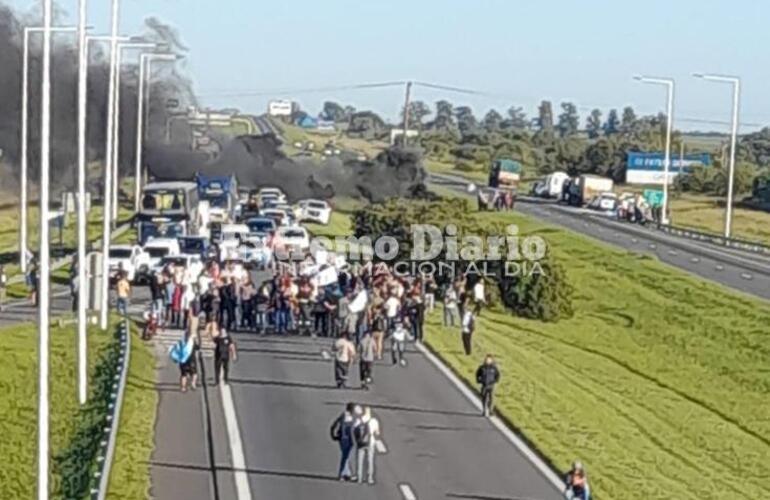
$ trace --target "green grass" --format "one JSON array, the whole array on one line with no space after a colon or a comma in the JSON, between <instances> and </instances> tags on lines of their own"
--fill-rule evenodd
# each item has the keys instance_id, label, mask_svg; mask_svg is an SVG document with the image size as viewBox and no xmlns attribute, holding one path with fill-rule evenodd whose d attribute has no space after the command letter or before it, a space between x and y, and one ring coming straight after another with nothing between
<instances>
[{"instance_id":1,"label":"green grass","mask_svg":"<svg viewBox=\"0 0 770 500\"><path fill-rule=\"evenodd\" d=\"M155 386L155 357L150 347L140 339L136 326L132 327L132 342L129 372L121 414L119 430L107 498L132 500L150 498L150 479L149 464L154 444L154 428L158 397Z\"/></svg>"},{"instance_id":2,"label":"green grass","mask_svg":"<svg viewBox=\"0 0 770 500\"><path fill-rule=\"evenodd\" d=\"M0 456L6 457L0 471L0 498L33 498L36 486L37 418L37 327L31 323L3 328L0 332L3 341L0 345L0 356L4 360L0 369L0 435L4 436L0 441ZM66 448L75 434L76 418L79 412L76 394L76 348L74 332L76 326L70 325L62 328L52 328L50 334L50 449L52 458ZM114 339L112 330L105 334L94 328L89 330L89 373L93 374L99 360ZM59 498L62 478L51 468L51 490L54 497Z\"/></svg>"},{"instance_id":3,"label":"green grass","mask_svg":"<svg viewBox=\"0 0 770 500\"><path fill-rule=\"evenodd\" d=\"M682 195L671 199L671 205L672 221L674 225L689 227L698 230L720 234L724 231L725 199L699 195ZM770 213L758 210L753 210L742 208L733 208L732 233L733 237L759 242L770 245Z\"/></svg>"},{"instance_id":4,"label":"green grass","mask_svg":"<svg viewBox=\"0 0 770 500\"><path fill-rule=\"evenodd\" d=\"M577 457L586 463L599 500L632 498L694 500L713 498L749 499L766 498L770 492L763 457L770 456L770 407L767 403L770 383L767 359L770 354L770 304L699 279L649 257L617 249L572 232L544 225L516 213L478 213L479 224L516 223L523 234L538 234L546 238L551 252L565 267L575 290L575 316L553 324L517 318L505 313L484 312L478 324L473 357L463 356L458 331L441 327L438 313L428 317L426 342L464 379L473 385L473 375L485 352L496 354L504 377L498 393L498 410L560 470Z\"/></svg>"}]
</instances>

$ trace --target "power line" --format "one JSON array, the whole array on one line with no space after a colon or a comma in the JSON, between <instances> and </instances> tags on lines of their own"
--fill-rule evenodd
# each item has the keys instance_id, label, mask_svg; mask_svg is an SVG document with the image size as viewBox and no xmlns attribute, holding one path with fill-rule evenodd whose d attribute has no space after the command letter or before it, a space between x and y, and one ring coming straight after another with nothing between
<instances>
[{"instance_id":1,"label":"power line","mask_svg":"<svg viewBox=\"0 0 770 500\"><path fill-rule=\"evenodd\" d=\"M388 81L390 82L364 83L348 85L287 89L278 89L259 91L246 91L198 94L198 97L252 97L278 95L290 95L302 94L351 90L359 90L400 86L404 85L407 81Z\"/></svg>"}]
</instances>

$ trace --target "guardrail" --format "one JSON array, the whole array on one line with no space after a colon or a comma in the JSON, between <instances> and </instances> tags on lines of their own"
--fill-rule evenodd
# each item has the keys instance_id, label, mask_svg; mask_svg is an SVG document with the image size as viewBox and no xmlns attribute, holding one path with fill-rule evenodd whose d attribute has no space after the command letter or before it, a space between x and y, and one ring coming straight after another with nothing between
<instances>
[{"instance_id":1,"label":"guardrail","mask_svg":"<svg viewBox=\"0 0 770 500\"><path fill-rule=\"evenodd\" d=\"M127 377L130 358L131 338L127 319L123 318L120 324L120 355L118 360L120 364L119 371L115 376L106 418L106 425L102 430L108 439L102 441L102 449L97 458L97 469L94 473L94 480L98 480L98 487L90 491L93 500L105 500L109 484L110 473L117 439L122 403Z\"/></svg>"},{"instance_id":2,"label":"guardrail","mask_svg":"<svg viewBox=\"0 0 770 500\"><path fill-rule=\"evenodd\" d=\"M770 246L757 242L734 238L727 238L723 235L676 226L660 224L661 225L653 225L660 231L677 236L705 242L721 246L750 252L758 254L770 256Z\"/></svg>"}]
</instances>

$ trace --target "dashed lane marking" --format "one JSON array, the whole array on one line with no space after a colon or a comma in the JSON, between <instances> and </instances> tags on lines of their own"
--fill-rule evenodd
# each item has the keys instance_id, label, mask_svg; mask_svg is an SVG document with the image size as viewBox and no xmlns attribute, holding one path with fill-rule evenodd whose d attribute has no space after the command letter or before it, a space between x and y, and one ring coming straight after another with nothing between
<instances>
[{"instance_id":1,"label":"dashed lane marking","mask_svg":"<svg viewBox=\"0 0 770 500\"><path fill-rule=\"evenodd\" d=\"M401 493L405 500L417 500L417 497L410 486L405 483L403 483L399 485L399 489Z\"/></svg>"},{"instance_id":2,"label":"dashed lane marking","mask_svg":"<svg viewBox=\"0 0 770 500\"><path fill-rule=\"evenodd\" d=\"M753 278L753 276L751 274L747 273L742 273L741 276L741 278L748 280L754 279Z\"/></svg>"}]
</instances>

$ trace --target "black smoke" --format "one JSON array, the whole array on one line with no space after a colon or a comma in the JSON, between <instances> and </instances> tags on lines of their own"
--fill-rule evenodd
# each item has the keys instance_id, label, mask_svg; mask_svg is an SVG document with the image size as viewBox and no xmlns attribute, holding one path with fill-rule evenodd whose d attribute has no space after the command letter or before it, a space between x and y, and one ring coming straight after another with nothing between
<instances>
[{"instance_id":1,"label":"black smoke","mask_svg":"<svg viewBox=\"0 0 770 500\"><path fill-rule=\"evenodd\" d=\"M20 13L0 2L0 111L0 147L3 153L0 163L0 190L5 195L17 193L20 158L20 133L23 35L24 27L40 25L42 21L39 11L28 13ZM52 117L51 134L52 188L57 190L74 188L77 156L77 48L75 34L54 34L52 41ZM101 44L91 44L88 95L88 160L95 167L88 179L96 186L105 149L107 95L109 68L109 51ZM168 64L160 64L155 67L148 124L150 135L159 134L164 129L167 115L166 102L171 98L177 100L182 108L195 103L189 79ZM42 34L33 34L30 39L29 78L29 179L33 188L39 176L40 114L40 89ZM138 68L135 64L124 64L121 77L120 167L124 174L132 172L136 127L136 108ZM147 40L164 44L164 50L180 53L185 49L175 31L154 18L148 18L143 35ZM72 22L56 7L53 25L60 25ZM134 55L124 58L128 61L138 60Z\"/></svg>"},{"instance_id":2,"label":"black smoke","mask_svg":"<svg viewBox=\"0 0 770 500\"><path fill-rule=\"evenodd\" d=\"M382 152L372 161L346 160L331 158L318 163L308 160L293 160L286 157L280 150L281 141L272 135L240 136L225 145L220 156L211 160L204 154L194 152L182 147L169 147L158 144L148 149L147 163L151 176L158 180L191 180L196 172L212 175L226 175L235 174L243 187L277 186L283 190L292 201L307 197L328 198L335 196L363 197L370 201L378 201L392 197L416 197L424 193L426 175L422 165L420 151L415 149L390 148Z\"/></svg>"}]
</instances>

